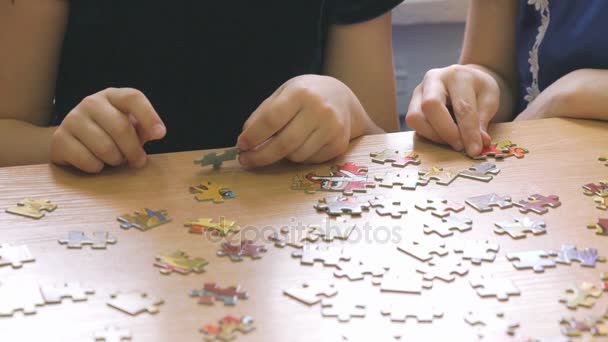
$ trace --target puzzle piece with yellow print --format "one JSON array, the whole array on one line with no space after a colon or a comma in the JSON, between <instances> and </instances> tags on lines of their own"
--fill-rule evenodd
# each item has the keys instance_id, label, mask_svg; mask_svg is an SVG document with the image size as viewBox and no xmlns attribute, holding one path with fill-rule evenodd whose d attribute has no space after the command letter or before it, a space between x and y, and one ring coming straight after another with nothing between
<instances>
[{"instance_id":1,"label":"puzzle piece with yellow print","mask_svg":"<svg viewBox=\"0 0 608 342\"><path fill-rule=\"evenodd\" d=\"M211 201L214 203L223 203L225 199L231 199L235 198L234 192L227 187L223 185L207 181L203 181L199 185L190 187L190 192L195 194L195 199L202 202L205 201Z\"/></svg>"},{"instance_id":2,"label":"puzzle piece with yellow print","mask_svg":"<svg viewBox=\"0 0 608 342\"><path fill-rule=\"evenodd\" d=\"M219 222L215 222L212 218L200 218L186 222L184 226L190 228L189 232L194 233L201 234L206 231L210 231L215 232L222 236L226 236L231 233L235 233L239 231L240 227L236 225L236 221L228 220L224 217L220 217Z\"/></svg>"}]
</instances>

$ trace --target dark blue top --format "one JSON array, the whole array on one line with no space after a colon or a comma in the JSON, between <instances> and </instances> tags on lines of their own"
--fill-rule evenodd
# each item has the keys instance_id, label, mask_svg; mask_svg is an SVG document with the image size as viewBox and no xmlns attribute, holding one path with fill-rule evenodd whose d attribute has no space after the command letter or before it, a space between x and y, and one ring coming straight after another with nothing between
<instances>
[{"instance_id":1,"label":"dark blue top","mask_svg":"<svg viewBox=\"0 0 608 342\"><path fill-rule=\"evenodd\" d=\"M372 19L390 10L403 0L240 0L234 1L172 0L71 0L69 21L63 47L57 84L54 124L58 124L84 97L109 87L132 87L144 91L168 127L168 133L164 140L147 144L146 150L153 153L233 146L244 122L259 104L287 80L302 74L320 73L323 59L323 46L329 25L354 23Z\"/></svg>"},{"instance_id":2,"label":"dark blue top","mask_svg":"<svg viewBox=\"0 0 608 342\"><path fill-rule=\"evenodd\" d=\"M532 4L528 4L529 0L520 0L520 12L518 20L517 49L517 58L519 78L519 94L517 115L528 106L527 94L533 95L529 99L549 86L560 78L578 69L608 69L608 1L604 0L532 0ZM532 70L537 65L538 70L536 79ZM534 48L536 43L538 49Z\"/></svg>"}]
</instances>

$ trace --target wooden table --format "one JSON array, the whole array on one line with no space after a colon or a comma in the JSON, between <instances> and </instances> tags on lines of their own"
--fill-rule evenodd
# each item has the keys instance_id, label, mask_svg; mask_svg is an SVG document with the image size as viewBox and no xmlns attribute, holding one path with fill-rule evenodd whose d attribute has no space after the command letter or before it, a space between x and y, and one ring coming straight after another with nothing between
<instances>
[{"instance_id":1,"label":"wooden table","mask_svg":"<svg viewBox=\"0 0 608 342\"><path fill-rule=\"evenodd\" d=\"M263 258L235 263L215 255L219 243L191 233L182 225L186 220L204 216L234 218L249 237L258 238L271 227L277 228L295 222L318 223L326 216L313 210L313 204L328 193L307 194L289 189L292 177L325 167L283 164L260 170L246 171L235 163L228 163L218 171L196 167L191 161L201 155L201 151L151 156L148 166L141 170L123 169L109 170L100 175L90 176L54 166L40 165L0 169L0 208L7 208L28 197L49 197L60 207L39 221L0 212L0 243L26 243L37 259L19 269L0 267L0 281L28 283L84 282L95 288L97 293L84 302L70 302L40 307L36 315L0 318L0 341L92 341L92 333L110 324L131 329L134 341L198 341L204 338L198 330L204 323L213 322L227 314L254 316L257 330L238 338L243 341L337 341L342 334L350 331L365 332L377 337L380 332L398 332L408 341L436 340L439 336L461 341L476 331L464 322L463 315L470 310L500 310L508 317L520 320L520 335L543 337L560 335L559 318L573 314L579 318L605 310L608 296L603 296L593 308L571 311L558 301L570 283L582 281L599 282L600 272L608 270L604 262L595 268L561 265L536 274L531 270L517 270L505 259L505 253L533 249L558 249L565 243L598 248L602 255L608 255L607 239L586 228L588 223L608 214L596 209L591 198L583 194L581 185L608 179L608 168L596 158L608 152L608 123L552 119L494 125L491 135L496 139L508 138L532 151L523 159L512 158L498 162L502 172L488 183L459 178L449 186L430 184L415 191L380 188L372 189L367 193L392 195L408 202L410 212L401 219L382 218L374 212L365 213L357 222L362 226L365 221L376 230L367 233L373 238L356 238L346 244L353 256L387 261L394 268L411 269L420 265L419 261L397 250L395 242L401 238L423 236L421 225L432 217L414 208L413 203L426 197L440 196L452 201L464 202L467 197L493 192L511 195L515 201L534 193L559 195L563 205L540 217L534 213L527 216L546 221L548 234L517 240L493 234L494 222L521 216L516 208L480 213L469 207L463 213L474 220L473 230L446 238L447 244L457 238L488 239L501 245L495 262L470 267L469 275L448 284L436 279L432 288L419 295L381 292L370 280L352 281L332 277L335 267L301 266L299 260L291 257L292 247L276 248L270 244ZM413 147L422 157L421 167L467 167L475 162L460 154L423 141L409 132L365 137L354 142L349 152L336 162L350 161L368 166L371 176L396 168L371 162L369 153L387 147L403 149ZM367 303L367 317L340 324L335 318L323 318L319 305L309 307L284 295L283 290L311 280L334 281L340 296ZM165 300L156 316L146 313L133 317L105 305L113 291L140 289ZM233 307L200 305L187 292L214 280L224 285L241 284L251 297ZM179 249L210 261L205 274L161 275L152 264L157 254ZM521 290L521 295L504 302L491 298L480 298L468 283L468 278L480 274L491 274L512 279ZM120 229L116 217L141 207L166 208L173 222L146 232ZM444 317L431 324L393 323L379 311L387 302L413 308L432 305L444 311ZM71 230L107 230L119 240L104 250L69 250L56 242ZM238 197L221 204L197 202L187 188L207 179L230 186Z\"/></svg>"}]
</instances>

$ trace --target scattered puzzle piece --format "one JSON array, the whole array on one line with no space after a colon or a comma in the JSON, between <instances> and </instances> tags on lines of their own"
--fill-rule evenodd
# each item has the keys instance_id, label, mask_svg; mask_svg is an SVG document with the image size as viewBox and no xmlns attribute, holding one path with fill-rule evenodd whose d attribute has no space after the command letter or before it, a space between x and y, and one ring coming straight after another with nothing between
<instances>
[{"instance_id":1,"label":"scattered puzzle piece","mask_svg":"<svg viewBox=\"0 0 608 342\"><path fill-rule=\"evenodd\" d=\"M520 291L514 283L510 279L504 278L496 278L492 276L478 276L470 279L470 284L472 288L476 290L477 294L481 297L496 297L499 301L504 301L508 300L510 296L520 295Z\"/></svg>"},{"instance_id":2,"label":"scattered puzzle piece","mask_svg":"<svg viewBox=\"0 0 608 342\"><path fill-rule=\"evenodd\" d=\"M77 283L67 283L63 284L59 284L47 286L40 286L40 292L46 303L61 303L63 298L71 298L73 302L80 301L85 301L88 299L87 295L95 293L95 290L90 288L84 288L81 284Z\"/></svg>"},{"instance_id":3,"label":"scattered puzzle piece","mask_svg":"<svg viewBox=\"0 0 608 342\"><path fill-rule=\"evenodd\" d=\"M205 166L212 165L214 169L218 169L222 166L223 162L227 161L236 160L240 152L238 148L232 148L224 150L221 154L214 152L205 154L202 158L198 160L194 160L194 164L197 164L203 167Z\"/></svg>"},{"instance_id":4,"label":"scattered puzzle piece","mask_svg":"<svg viewBox=\"0 0 608 342\"><path fill-rule=\"evenodd\" d=\"M430 180L424 180L420 178L418 174L410 174L412 173L405 174L394 172L388 172L382 175L375 176L375 180L381 182L379 185L383 187L392 188L395 186L399 186L405 190L415 190L419 185L426 186Z\"/></svg>"},{"instance_id":5,"label":"scattered puzzle piece","mask_svg":"<svg viewBox=\"0 0 608 342\"><path fill-rule=\"evenodd\" d=\"M596 183L590 183L583 186L584 192L585 195L592 196L608 197L608 180L607 180Z\"/></svg>"},{"instance_id":6,"label":"scattered puzzle piece","mask_svg":"<svg viewBox=\"0 0 608 342\"><path fill-rule=\"evenodd\" d=\"M292 257L301 258L301 264L310 265L314 264L315 261L323 262L324 266L337 266L341 260L350 261L350 256L343 247L324 245L315 245L305 244L301 250L292 252Z\"/></svg>"},{"instance_id":7,"label":"scattered puzzle piece","mask_svg":"<svg viewBox=\"0 0 608 342\"><path fill-rule=\"evenodd\" d=\"M273 242L276 247L282 248L288 245L295 248L302 248L306 240L307 241L316 241L318 238L318 236L312 234L314 227L314 225L305 226L300 224L296 226L289 226L281 227L280 233L274 232L269 235L267 239Z\"/></svg>"},{"instance_id":8,"label":"scattered puzzle piece","mask_svg":"<svg viewBox=\"0 0 608 342\"><path fill-rule=\"evenodd\" d=\"M369 210L369 203L354 196L337 196L335 197L331 197L319 199L318 203L314 206L318 211L322 211L326 212L329 216L338 216L342 214L347 214L352 216L356 216L361 215L363 210Z\"/></svg>"},{"instance_id":9,"label":"scattered puzzle piece","mask_svg":"<svg viewBox=\"0 0 608 342\"><path fill-rule=\"evenodd\" d=\"M510 222L506 221L496 223L494 224L498 227L494 228L494 232L499 235L508 234L511 238L516 239L525 238L529 232L534 235L538 235L546 233L546 225L544 221L534 221L527 217L521 218L515 218L514 222Z\"/></svg>"},{"instance_id":10,"label":"scattered puzzle piece","mask_svg":"<svg viewBox=\"0 0 608 342\"><path fill-rule=\"evenodd\" d=\"M474 264L480 264L484 261L493 262L495 259L500 247L496 244L483 240L462 240L455 243L454 251L462 254L462 258L466 260L470 260Z\"/></svg>"},{"instance_id":11,"label":"scattered puzzle piece","mask_svg":"<svg viewBox=\"0 0 608 342\"><path fill-rule=\"evenodd\" d=\"M516 329L519 328L519 323L515 321L505 319L503 313L476 312L468 311L464 318L465 322L472 326L479 326L478 336L490 341L498 341L505 340L505 335L513 336L516 332Z\"/></svg>"},{"instance_id":12,"label":"scattered puzzle piece","mask_svg":"<svg viewBox=\"0 0 608 342\"><path fill-rule=\"evenodd\" d=\"M448 185L454 181L459 175L461 171L454 169L446 169L437 167L433 167L429 170L421 170L419 173L420 179L426 182L433 180L438 184L443 185Z\"/></svg>"},{"instance_id":13,"label":"scattered puzzle piece","mask_svg":"<svg viewBox=\"0 0 608 342\"><path fill-rule=\"evenodd\" d=\"M20 311L27 315L36 313L37 307L45 304L44 298L41 295L39 287L34 284L31 284L23 282L14 282L8 283L4 282L0 284L0 316L12 316L15 312Z\"/></svg>"},{"instance_id":14,"label":"scattered puzzle piece","mask_svg":"<svg viewBox=\"0 0 608 342\"><path fill-rule=\"evenodd\" d=\"M353 163L346 163L341 165L336 165L331 168L329 175L318 175L315 173L310 173L303 177L297 175L292 181L292 189L300 190L306 190L306 192L311 193L318 190L323 191L342 192L346 195L352 195L353 192L366 192L368 188L373 188L377 184L368 178L368 171L367 167L357 165Z\"/></svg>"},{"instance_id":15,"label":"scattered puzzle piece","mask_svg":"<svg viewBox=\"0 0 608 342\"><path fill-rule=\"evenodd\" d=\"M604 162L606 162L605 165L608 166L608 155L603 155L599 156L598 160Z\"/></svg>"},{"instance_id":16,"label":"scattered puzzle piece","mask_svg":"<svg viewBox=\"0 0 608 342\"><path fill-rule=\"evenodd\" d=\"M554 195L544 196L539 194L535 194L528 197L528 200L522 200L518 202L513 204L519 207L520 212L525 213L531 211L538 214L543 214L547 212L549 207L555 208L561 205L561 203L558 196Z\"/></svg>"},{"instance_id":17,"label":"scattered puzzle piece","mask_svg":"<svg viewBox=\"0 0 608 342\"><path fill-rule=\"evenodd\" d=\"M209 264L207 261L201 258L192 259L185 253L181 251L177 251L170 254L167 254L156 256L156 261L153 265L159 268L160 273L166 275L175 272L182 274L189 274L190 272L201 273L205 271L205 267Z\"/></svg>"},{"instance_id":18,"label":"scattered puzzle piece","mask_svg":"<svg viewBox=\"0 0 608 342\"><path fill-rule=\"evenodd\" d=\"M111 295L111 300L107 302L108 305L114 308L134 316L146 311L152 314L156 314L159 310L158 306L164 303L162 299L154 297L150 297L145 293L137 291L120 291Z\"/></svg>"},{"instance_id":19,"label":"scattered puzzle piece","mask_svg":"<svg viewBox=\"0 0 608 342\"><path fill-rule=\"evenodd\" d=\"M317 237L322 239L323 241L330 242L334 240L334 239L347 240L355 228L356 228L356 224L348 222L348 221L342 218L338 218L334 220L324 220L322 224L318 226L313 226L311 234L307 239L311 241L316 241Z\"/></svg>"},{"instance_id":20,"label":"scattered puzzle piece","mask_svg":"<svg viewBox=\"0 0 608 342\"><path fill-rule=\"evenodd\" d=\"M433 254L438 256L442 256L447 255L449 251L446 247L446 244L440 241L431 241L427 239L420 240L406 239L396 247L401 251L422 261L427 261L433 259Z\"/></svg>"},{"instance_id":21,"label":"scattered puzzle piece","mask_svg":"<svg viewBox=\"0 0 608 342\"><path fill-rule=\"evenodd\" d=\"M171 221L166 210L155 211L147 208L135 211L133 214L126 214L118 217L117 220L121 223L120 227L124 229L136 228L142 231L146 231Z\"/></svg>"},{"instance_id":22,"label":"scattered puzzle piece","mask_svg":"<svg viewBox=\"0 0 608 342\"><path fill-rule=\"evenodd\" d=\"M107 244L115 244L118 240L115 238L110 236L108 232L97 231L92 233L92 237L90 238L84 232L80 231L70 231L67 238L57 240L61 244L67 244L67 248L74 248L79 249L83 247L83 245L90 245L94 249L105 249L107 246Z\"/></svg>"},{"instance_id":23,"label":"scattered puzzle piece","mask_svg":"<svg viewBox=\"0 0 608 342\"><path fill-rule=\"evenodd\" d=\"M560 321L561 330L564 335L571 337L579 337L588 334L592 336L604 336L608 335L608 326L607 317L606 313L604 315L600 316L591 315L587 316L582 320L575 319L574 317L564 318Z\"/></svg>"},{"instance_id":24,"label":"scattered puzzle piece","mask_svg":"<svg viewBox=\"0 0 608 342\"><path fill-rule=\"evenodd\" d=\"M509 140L504 140L499 142L494 142L488 146L483 148L479 156L472 158L479 160L485 160L489 157L492 157L498 160L507 158L513 156L519 159L523 158L525 154L530 153L527 149L518 147L513 143Z\"/></svg>"},{"instance_id":25,"label":"scattered puzzle piece","mask_svg":"<svg viewBox=\"0 0 608 342\"><path fill-rule=\"evenodd\" d=\"M345 277L352 281L364 279L364 274L369 274L374 277L379 277L385 274L389 267L383 264L365 261L366 260L351 260L353 261L340 263L337 270L333 273L337 278Z\"/></svg>"},{"instance_id":26,"label":"scattered puzzle piece","mask_svg":"<svg viewBox=\"0 0 608 342\"><path fill-rule=\"evenodd\" d=\"M342 339L339 341L346 342L367 342L372 341L395 342L404 341L401 339L402 335L397 332L392 332L384 330L372 329L367 330L364 328L356 331L352 331L352 327L348 327L348 332L342 334Z\"/></svg>"},{"instance_id":27,"label":"scattered puzzle piece","mask_svg":"<svg viewBox=\"0 0 608 342\"><path fill-rule=\"evenodd\" d=\"M440 198L433 198L423 201L419 202L415 204L415 207L422 211L431 210L433 215L442 218L448 216L452 212L456 213L464 210L464 205L459 204L454 202L449 202L448 200Z\"/></svg>"},{"instance_id":28,"label":"scattered puzzle piece","mask_svg":"<svg viewBox=\"0 0 608 342\"><path fill-rule=\"evenodd\" d=\"M494 206L503 209L512 207L511 196L501 196L494 193L485 195L477 196L468 198L465 202L472 207L480 212L492 211Z\"/></svg>"},{"instance_id":29,"label":"scattered puzzle piece","mask_svg":"<svg viewBox=\"0 0 608 342\"><path fill-rule=\"evenodd\" d=\"M393 218L401 218L402 214L407 214L408 211L406 206L399 199L395 199L385 198L380 196L376 196L375 198L369 201L371 207L376 209L376 211L379 215L384 216L389 215Z\"/></svg>"},{"instance_id":30,"label":"scattered puzzle piece","mask_svg":"<svg viewBox=\"0 0 608 342\"><path fill-rule=\"evenodd\" d=\"M565 303L567 307L571 309L575 309L579 306L588 307L592 307L597 299L601 296L602 290L598 288L595 284L587 282L583 282L577 286L574 284L569 287L566 291L565 297L561 298L559 301Z\"/></svg>"},{"instance_id":31,"label":"scattered puzzle piece","mask_svg":"<svg viewBox=\"0 0 608 342\"><path fill-rule=\"evenodd\" d=\"M12 214L32 218L39 219L45 216L45 212L50 212L54 211L57 207L57 205L51 203L50 199L44 198L38 199L25 199L18 203L16 207L13 207L6 209L6 212Z\"/></svg>"},{"instance_id":32,"label":"scattered puzzle piece","mask_svg":"<svg viewBox=\"0 0 608 342\"><path fill-rule=\"evenodd\" d=\"M596 196L595 198L594 196L594 201L596 204L596 208L602 210L608 210L608 197L606 197Z\"/></svg>"},{"instance_id":33,"label":"scattered puzzle piece","mask_svg":"<svg viewBox=\"0 0 608 342\"><path fill-rule=\"evenodd\" d=\"M10 244L0 244L0 266L10 265L14 268L18 268L22 267L23 263L28 262L32 262L36 260L32 255L27 245L20 245L14 246Z\"/></svg>"},{"instance_id":34,"label":"scattered puzzle piece","mask_svg":"<svg viewBox=\"0 0 608 342\"><path fill-rule=\"evenodd\" d=\"M402 152L395 150L390 149L386 149L381 152L374 152L370 153L373 162L382 164L387 163L391 163L392 166L399 167L404 167L410 164L418 165L421 162L418 154L412 151Z\"/></svg>"},{"instance_id":35,"label":"scattered puzzle piece","mask_svg":"<svg viewBox=\"0 0 608 342\"><path fill-rule=\"evenodd\" d=\"M312 305L320 302L323 296L327 298L336 295L337 291L332 283L330 283L315 281L317 282L306 282L300 287L287 289L283 291L285 295L297 300L307 305Z\"/></svg>"},{"instance_id":36,"label":"scattered puzzle piece","mask_svg":"<svg viewBox=\"0 0 608 342\"><path fill-rule=\"evenodd\" d=\"M233 191L223 185L217 184L208 181L206 182L202 182L197 186L191 186L189 191L195 195L195 199L199 201L211 201L214 203L223 203L225 199L232 199L236 196Z\"/></svg>"},{"instance_id":37,"label":"scattered puzzle piece","mask_svg":"<svg viewBox=\"0 0 608 342\"><path fill-rule=\"evenodd\" d=\"M428 323L433 322L435 318L443 318L443 312L433 307L428 306L420 308L415 308L407 307L402 304L390 304L381 309L382 315L389 316L392 322L406 322L408 318L415 319L419 323Z\"/></svg>"},{"instance_id":38,"label":"scattered puzzle piece","mask_svg":"<svg viewBox=\"0 0 608 342\"><path fill-rule=\"evenodd\" d=\"M307 193L311 194L321 190L321 184L318 182L312 181L305 176L297 175L293 177L291 187L292 190L303 190Z\"/></svg>"},{"instance_id":39,"label":"scattered puzzle piece","mask_svg":"<svg viewBox=\"0 0 608 342\"><path fill-rule=\"evenodd\" d=\"M221 319L218 324L212 323L205 324L200 330L201 332L205 334L205 341L231 341L237 338L236 332L240 332L244 334L248 333L255 329L254 325L253 318L249 316L244 316L240 318L228 315Z\"/></svg>"},{"instance_id":40,"label":"scattered puzzle piece","mask_svg":"<svg viewBox=\"0 0 608 342\"><path fill-rule=\"evenodd\" d=\"M211 231L220 235L221 236L226 236L232 233L237 233L240 229L240 227L236 225L235 221L228 220L222 216L219 218L219 222L214 222L213 218L198 218L198 219L189 221L184 224L185 227L190 227L189 232L199 234L201 234L206 231Z\"/></svg>"},{"instance_id":41,"label":"scattered puzzle piece","mask_svg":"<svg viewBox=\"0 0 608 342\"><path fill-rule=\"evenodd\" d=\"M321 300L322 312L323 317L335 317L341 322L347 322L351 320L351 318L359 317L361 318L365 317L366 313L366 305L360 302L354 301L353 302L353 298L340 298L336 297L332 298L325 298Z\"/></svg>"},{"instance_id":42,"label":"scattered puzzle piece","mask_svg":"<svg viewBox=\"0 0 608 342\"><path fill-rule=\"evenodd\" d=\"M392 268L384 274L383 278L373 279L372 281L374 285L380 285L381 291L388 292L392 292L411 293L420 294L423 290L432 288L433 284L432 282L424 279L422 274L418 273L414 270L397 270Z\"/></svg>"},{"instance_id":43,"label":"scattered puzzle piece","mask_svg":"<svg viewBox=\"0 0 608 342\"><path fill-rule=\"evenodd\" d=\"M127 329L121 329L115 326L107 326L103 330L95 332L94 335L95 341L114 342L120 342L126 340L131 340L132 336L131 332Z\"/></svg>"},{"instance_id":44,"label":"scattered puzzle piece","mask_svg":"<svg viewBox=\"0 0 608 342\"><path fill-rule=\"evenodd\" d=\"M227 256L233 261L242 261L243 257L249 257L252 259L257 259L262 257L261 253L267 251L266 247L262 245L255 245L253 240L244 240L239 243L229 242L224 242L220 245L222 249L217 252L217 256Z\"/></svg>"},{"instance_id":45,"label":"scattered puzzle piece","mask_svg":"<svg viewBox=\"0 0 608 342\"><path fill-rule=\"evenodd\" d=\"M606 258L602 256L599 256L598 250L594 248L586 248L582 250L578 250L575 245L562 245L561 250L559 251L550 251L549 253L556 256L555 262L559 263L566 264L570 265L572 261L578 261L581 266L590 267L595 267L596 262L605 262Z\"/></svg>"},{"instance_id":46,"label":"scattered puzzle piece","mask_svg":"<svg viewBox=\"0 0 608 342\"><path fill-rule=\"evenodd\" d=\"M512 253L507 253L506 256L508 260L513 262L513 266L518 269L525 269L532 268L536 272L544 272L544 269L550 267L556 267L555 260L547 258L550 254L543 250L531 250L527 251ZM512 261L517 260L519 261Z\"/></svg>"},{"instance_id":47,"label":"scattered puzzle piece","mask_svg":"<svg viewBox=\"0 0 608 342\"><path fill-rule=\"evenodd\" d=\"M213 305L216 301L220 301L227 305L235 306L239 299L247 299L248 297L247 292L243 291L239 285L222 288L215 283L205 283L203 289L190 291L189 295L192 297L199 297L198 304Z\"/></svg>"},{"instance_id":48,"label":"scattered puzzle piece","mask_svg":"<svg viewBox=\"0 0 608 342\"><path fill-rule=\"evenodd\" d=\"M422 273L425 280L433 281L435 279L440 279L446 282L450 282L455 279L455 275L462 276L466 275L469 270L461 258L453 257L445 257L441 258L438 258L431 260L426 264L417 267L417 270Z\"/></svg>"},{"instance_id":49,"label":"scattered puzzle piece","mask_svg":"<svg viewBox=\"0 0 608 342\"><path fill-rule=\"evenodd\" d=\"M596 229L596 234L599 235L604 235L604 236L608 235L608 218L600 218L597 223L591 223L587 225L587 228L592 229Z\"/></svg>"},{"instance_id":50,"label":"scattered puzzle piece","mask_svg":"<svg viewBox=\"0 0 608 342\"><path fill-rule=\"evenodd\" d=\"M442 218L441 217L442 223L435 223L431 225L424 224L423 231L427 234L435 233L443 237L452 236L454 231L464 232L472 229L472 220L466 217L458 216L454 216L453 215Z\"/></svg>"},{"instance_id":51,"label":"scattered puzzle piece","mask_svg":"<svg viewBox=\"0 0 608 342\"><path fill-rule=\"evenodd\" d=\"M496 164L492 163L481 163L483 164L478 164L470 166L469 168L460 172L459 176L471 179L488 182L493 179L493 175L497 175L500 171Z\"/></svg>"}]
</instances>

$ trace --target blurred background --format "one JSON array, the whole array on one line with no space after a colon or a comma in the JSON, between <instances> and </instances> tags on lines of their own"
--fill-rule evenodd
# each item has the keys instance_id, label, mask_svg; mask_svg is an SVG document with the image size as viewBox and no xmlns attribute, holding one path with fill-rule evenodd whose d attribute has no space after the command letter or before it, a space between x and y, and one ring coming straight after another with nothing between
<instances>
[{"instance_id":1,"label":"blurred background","mask_svg":"<svg viewBox=\"0 0 608 342\"><path fill-rule=\"evenodd\" d=\"M394 33L394 49L397 79L398 83L399 109L402 125L402 129L407 130L403 122L412 91L419 83L428 69L445 66L456 63L459 58L469 0L407 0L393 11Z\"/></svg>"}]
</instances>

